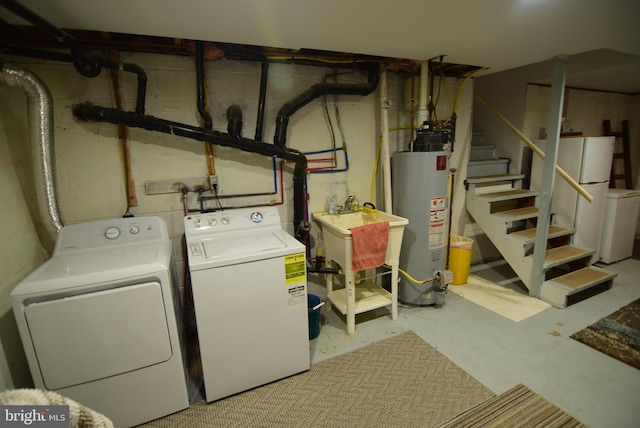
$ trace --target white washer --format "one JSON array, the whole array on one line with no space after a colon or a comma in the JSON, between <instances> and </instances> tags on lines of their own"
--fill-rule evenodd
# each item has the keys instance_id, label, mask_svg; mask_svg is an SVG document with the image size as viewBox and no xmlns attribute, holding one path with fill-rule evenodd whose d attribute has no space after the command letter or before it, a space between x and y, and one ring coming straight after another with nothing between
<instances>
[{"instance_id":1,"label":"white washer","mask_svg":"<svg viewBox=\"0 0 640 428\"><path fill-rule=\"evenodd\" d=\"M184 221L196 321L202 365L206 401L209 402L308 370L310 366L308 323L305 247L282 229L277 207L260 207L186 216Z\"/></svg>"},{"instance_id":2,"label":"white washer","mask_svg":"<svg viewBox=\"0 0 640 428\"><path fill-rule=\"evenodd\" d=\"M185 361L179 335L180 324L176 313L180 308L171 266L171 245L165 221L157 217L138 217L100 221L66 226L59 233L52 257L13 289L11 295L14 312L35 387L57 392L106 415L118 426L134 426L189 407Z\"/></svg>"}]
</instances>

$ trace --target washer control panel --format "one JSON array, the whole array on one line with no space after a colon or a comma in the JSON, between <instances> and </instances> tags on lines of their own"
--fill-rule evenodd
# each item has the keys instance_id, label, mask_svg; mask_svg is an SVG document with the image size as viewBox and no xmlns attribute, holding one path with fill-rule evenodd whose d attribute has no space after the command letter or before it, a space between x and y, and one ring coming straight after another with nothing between
<instances>
[{"instance_id":1,"label":"washer control panel","mask_svg":"<svg viewBox=\"0 0 640 428\"><path fill-rule=\"evenodd\" d=\"M274 226L280 226L280 219L277 207L273 206L266 206L264 207L227 209L223 211L208 213L187 215L184 219L185 233L188 236L223 233L239 230L245 230L259 227Z\"/></svg>"},{"instance_id":2,"label":"washer control panel","mask_svg":"<svg viewBox=\"0 0 640 428\"><path fill-rule=\"evenodd\" d=\"M118 245L166 239L166 222L158 217L151 216L147 217L139 217L121 218L69 225L63 227L57 240L55 251L60 252L95 248L113 245Z\"/></svg>"}]
</instances>

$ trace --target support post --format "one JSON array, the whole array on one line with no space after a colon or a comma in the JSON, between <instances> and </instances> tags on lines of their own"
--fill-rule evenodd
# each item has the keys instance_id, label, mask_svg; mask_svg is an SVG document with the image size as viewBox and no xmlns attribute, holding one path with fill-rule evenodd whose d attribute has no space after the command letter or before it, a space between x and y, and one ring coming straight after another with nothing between
<instances>
[{"instance_id":1,"label":"support post","mask_svg":"<svg viewBox=\"0 0 640 428\"><path fill-rule=\"evenodd\" d=\"M553 74L547 133L546 151L543 166L543 172L540 195L538 199L538 216L529 294L534 297L539 298L542 284L544 280L544 266L551 209L551 200L555 179L555 172L561 123L566 75L567 56L556 56L553 62Z\"/></svg>"}]
</instances>

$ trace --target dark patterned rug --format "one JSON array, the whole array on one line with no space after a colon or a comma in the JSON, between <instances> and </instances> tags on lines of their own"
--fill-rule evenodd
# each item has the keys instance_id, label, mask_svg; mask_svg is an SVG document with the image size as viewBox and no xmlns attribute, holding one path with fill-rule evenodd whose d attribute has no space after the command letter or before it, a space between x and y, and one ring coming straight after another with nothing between
<instances>
[{"instance_id":1,"label":"dark patterned rug","mask_svg":"<svg viewBox=\"0 0 640 428\"><path fill-rule=\"evenodd\" d=\"M638 299L582 330L570 336L571 338L579 341L597 350L636 368L640 369L640 299Z\"/></svg>"}]
</instances>

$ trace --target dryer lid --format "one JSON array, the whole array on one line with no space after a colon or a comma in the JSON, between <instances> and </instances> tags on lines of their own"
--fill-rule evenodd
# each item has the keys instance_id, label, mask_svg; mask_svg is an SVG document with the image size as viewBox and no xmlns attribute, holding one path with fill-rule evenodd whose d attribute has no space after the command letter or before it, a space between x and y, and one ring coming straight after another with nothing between
<instances>
[{"instance_id":1,"label":"dryer lid","mask_svg":"<svg viewBox=\"0 0 640 428\"><path fill-rule=\"evenodd\" d=\"M158 244L136 244L114 247L109 247L63 253L57 253L16 286L11 294L12 297L61 291L79 287L85 287L94 284L115 281L125 281L130 278L153 274L168 270L171 258L171 249L169 241Z\"/></svg>"}]
</instances>

